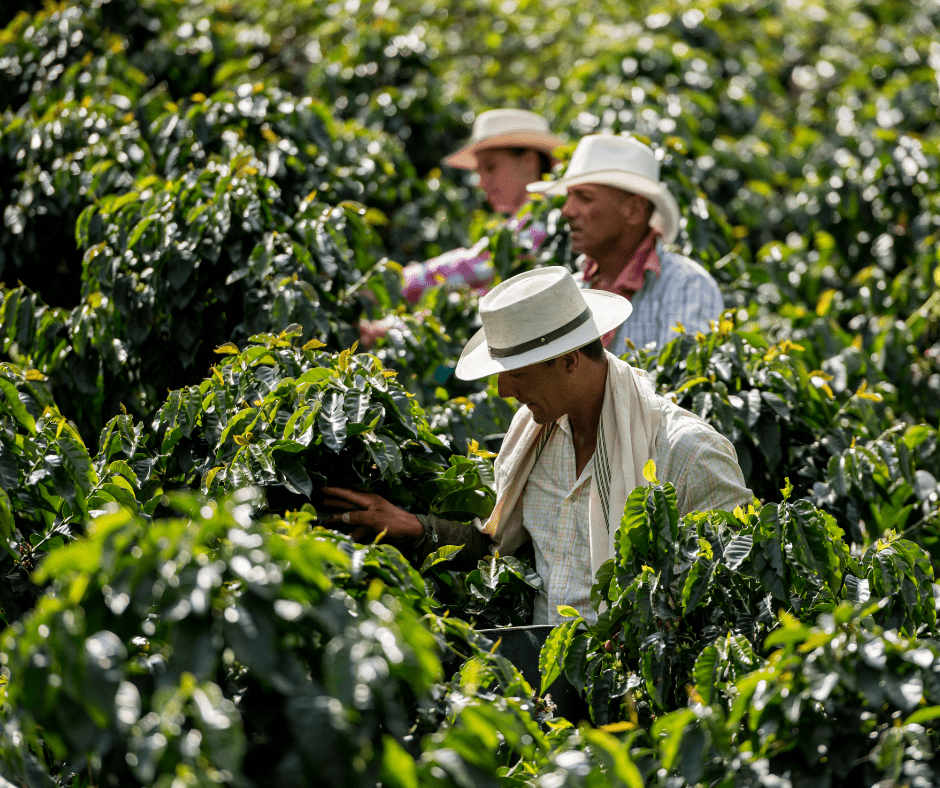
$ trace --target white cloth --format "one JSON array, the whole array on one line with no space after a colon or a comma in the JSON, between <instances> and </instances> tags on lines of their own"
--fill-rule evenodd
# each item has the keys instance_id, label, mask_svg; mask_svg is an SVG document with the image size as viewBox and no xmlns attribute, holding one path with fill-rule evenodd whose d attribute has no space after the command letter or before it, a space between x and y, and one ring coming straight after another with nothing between
<instances>
[{"instance_id":1,"label":"white cloth","mask_svg":"<svg viewBox=\"0 0 940 788\"><path fill-rule=\"evenodd\" d=\"M594 474L591 487L589 525L589 542L592 576L606 560L614 555L614 534L619 525L627 495L644 482L643 469L647 461L656 458L656 440L661 424L663 399L656 396L645 372L636 370L607 352L608 372L595 452ZM552 425L538 426L527 408L521 408L514 418L495 463L495 473L497 500L493 512L482 530L493 538L500 553L513 553L529 537L524 528L520 502L526 481Z\"/></svg>"},{"instance_id":2,"label":"white cloth","mask_svg":"<svg viewBox=\"0 0 940 788\"><path fill-rule=\"evenodd\" d=\"M591 624L597 619L590 603L590 593L593 582L587 538L589 513L588 501L594 468L593 457L575 481L575 453L570 431L566 431L567 419L563 417L542 451L526 483L523 494L523 523L534 544L536 569L545 582L545 590L535 599L533 624L558 624L562 619L557 613L558 604L572 605ZM746 487L731 443L696 416L664 399L662 424L656 441L657 475L676 486L679 514L712 509L729 510L751 501L751 492Z\"/></svg>"},{"instance_id":3,"label":"white cloth","mask_svg":"<svg viewBox=\"0 0 940 788\"><path fill-rule=\"evenodd\" d=\"M646 482L641 472L648 458L657 462L657 477L676 486L679 513L715 509L730 510L750 502L752 495L746 486L731 443L700 418L655 394L646 375L609 354L607 387L595 453L577 480L571 432L535 424L527 408L518 410L496 461L497 506L482 530L494 539L498 552L512 554L530 537L535 543L536 569L546 582L545 600L537 600L534 623L558 623L557 604L571 604L590 622L596 618L589 602L593 579L599 566L614 555L614 539L628 494ZM569 463L570 472L559 471L559 463ZM547 544L553 537L560 540L559 546ZM554 565L567 559L568 567ZM602 505L606 486L607 507Z\"/></svg>"}]
</instances>

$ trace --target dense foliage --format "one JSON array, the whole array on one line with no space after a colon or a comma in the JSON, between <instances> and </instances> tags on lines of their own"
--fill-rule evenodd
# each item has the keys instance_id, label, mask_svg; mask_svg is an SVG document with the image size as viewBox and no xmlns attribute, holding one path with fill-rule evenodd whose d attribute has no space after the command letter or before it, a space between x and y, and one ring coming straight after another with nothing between
<instances>
[{"instance_id":1,"label":"dense foliage","mask_svg":"<svg viewBox=\"0 0 940 788\"><path fill-rule=\"evenodd\" d=\"M159 785L613 786L928 786L940 783L936 568L940 567L940 295L940 12L932 0L724 0L652 2L489 0L306 3L295 0L102 0L50 3L23 0L0 7L0 606L7 629L0 636L0 776L23 786ZM619 348L661 391L729 436L756 500L745 510L676 515L674 491L653 478L628 499L613 559L596 576L597 623L588 627L573 609L544 643L540 682L529 683L477 629L525 623L541 581L523 556L493 556L469 572L453 571L454 548L442 548L417 567L383 537L368 546L320 526L324 482L379 492L412 511L468 521L493 507L491 455L514 412L491 384L456 381L454 359L477 327L476 294L436 286L411 307L401 299L401 266L486 237L497 278L543 264L576 265L557 198L528 205L548 237L534 250L481 208L471 175L441 167L441 158L464 140L474 113L501 105L538 109L570 143L591 131L632 131L655 147L684 217L676 245L713 271L728 309L708 334L678 334L665 349ZM587 697L592 723L576 727L556 715L546 690L561 674Z\"/></svg>"}]
</instances>

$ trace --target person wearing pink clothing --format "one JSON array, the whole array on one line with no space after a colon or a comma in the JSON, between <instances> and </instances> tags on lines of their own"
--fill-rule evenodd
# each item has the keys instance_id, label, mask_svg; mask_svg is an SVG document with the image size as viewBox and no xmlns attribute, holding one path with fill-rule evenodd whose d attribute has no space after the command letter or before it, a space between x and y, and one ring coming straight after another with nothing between
<instances>
[{"instance_id":1,"label":"person wearing pink clothing","mask_svg":"<svg viewBox=\"0 0 940 788\"><path fill-rule=\"evenodd\" d=\"M508 215L507 225L525 246L537 250L546 237L545 228L522 211L529 197L526 187L548 173L555 161L550 154L564 142L551 133L547 121L532 111L511 109L498 109L481 113L475 121L470 140L460 149L443 160L446 165L476 172L488 203L493 210ZM468 288L482 294L488 290L496 275L488 249L489 238L483 238L470 248L453 250L424 262L410 264L403 269L403 294L410 303L416 303L427 289L442 284L454 287Z\"/></svg>"}]
</instances>

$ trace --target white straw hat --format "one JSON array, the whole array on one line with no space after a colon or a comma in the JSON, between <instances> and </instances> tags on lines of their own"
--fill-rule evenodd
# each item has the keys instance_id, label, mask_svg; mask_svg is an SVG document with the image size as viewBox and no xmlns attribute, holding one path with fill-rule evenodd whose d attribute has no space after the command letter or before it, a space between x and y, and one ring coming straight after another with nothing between
<instances>
[{"instance_id":1,"label":"white straw hat","mask_svg":"<svg viewBox=\"0 0 940 788\"><path fill-rule=\"evenodd\" d=\"M457 168L475 170L477 166L477 151L492 148L518 147L535 149L550 156L555 149L565 143L551 133L547 121L539 115L531 111L514 109L496 109L481 113L474 122L470 139L465 146L444 159L444 164Z\"/></svg>"},{"instance_id":2,"label":"white straw hat","mask_svg":"<svg viewBox=\"0 0 940 788\"><path fill-rule=\"evenodd\" d=\"M630 301L621 296L601 290L582 290L566 268L555 266L528 271L505 280L480 300L479 309L483 326L466 345L456 365L456 377L465 380L471 380L545 361L581 347L602 336L622 324L632 312Z\"/></svg>"},{"instance_id":3,"label":"white straw hat","mask_svg":"<svg viewBox=\"0 0 940 788\"><path fill-rule=\"evenodd\" d=\"M558 180L537 182L527 185L528 191L564 196L568 187L583 184L602 184L644 196L654 204L655 211L650 221L651 226L660 232L666 242L674 241L678 233L680 218L678 204L667 188L660 180L660 166L652 149L633 137L608 134L586 136L580 140L562 176Z\"/></svg>"}]
</instances>

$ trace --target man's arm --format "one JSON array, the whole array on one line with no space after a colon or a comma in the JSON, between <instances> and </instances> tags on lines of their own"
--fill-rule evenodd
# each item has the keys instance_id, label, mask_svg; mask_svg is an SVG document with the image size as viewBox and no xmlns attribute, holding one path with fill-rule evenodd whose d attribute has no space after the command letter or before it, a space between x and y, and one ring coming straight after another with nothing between
<instances>
[{"instance_id":1,"label":"man's arm","mask_svg":"<svg viewBox=\"0 0 940 788\"><path fill-rule=\"evenodd\" d=\"M732 511L739 506L746 507L753 499L753 494L747 487L733 447L729 441L723 438L721 442L715 441L704 446L686 470L681 483L677 485L677 500L680 516L692 511L704 511L713 509Z\"/></svg>"},{"instance_id":2,"label":"man's arm","mask_svg":"<svg viewBox=\"0 0 940 788\"><path fill-rule=\"evenodd\" d=\"M657 441L657 475L664 481L672 482L676 489L680 517L688 512L715 509L731 511L738 506L746 506L754 496L747 487L733 447L730 441L701 419L685 410L668 403L664 407L664 422Z\"/></svg>"},{"instance_id":3,"label":"man's arm","mask_svg":"<svg viewBox=\"0 0 940 788\"><path fill-rule=\"evenodd\" d=\"M477 567L478 562L490 554L492 539L471 524L448 520L432 515L419 515L418 518L424 527L424 533L411 546L411 559L418 568L428 556L441 547L448 545L460 545L462 550L451 559L450 567L462 571L471 571Z\"/></svg>"},{"instance_id":4,"label":"man's arm","mask_svg":"<svg viewBox=\"0 0 940 788\"><path fill-rule=\"evenodd\" d=\"M323 521L326 526L350 533L357 542L371 543L379 533L385 532L385 540L402 550L416 566L420 566L428 555L445 545L460 545L463 549L452 560L453 568L467 570L476 568L477 562L489 553L490 538L472 525L443 519L432 515L418 516L395 506L379 495L342 488L324 487L325 507L337 513Z\"/></svg>"}]
</instances>

